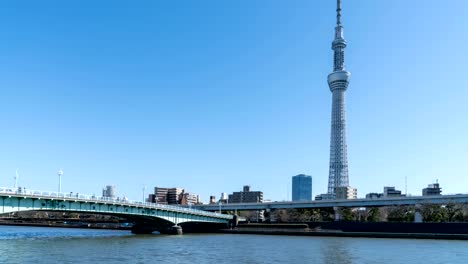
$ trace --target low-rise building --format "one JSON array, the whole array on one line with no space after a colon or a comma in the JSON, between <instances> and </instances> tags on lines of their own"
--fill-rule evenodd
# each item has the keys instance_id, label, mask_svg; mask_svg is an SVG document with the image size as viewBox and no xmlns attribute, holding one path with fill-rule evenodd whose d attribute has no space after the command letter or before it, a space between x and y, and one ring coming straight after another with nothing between
<instances>
[{"instance_id":1,"label":"low-rise building","mask_svg":"<svg viewBox=\"0 0 468 264\"><path fill-rule=\"evenodd\" d=\"M357 189L350 186L345 186L341 187L335 187L335 193L328 193L316 195L315 198L316 201L323 200L347 199L357 199Z\"/></svg>"},{"instance_id":2,"label":"low-rise building","mask_svg":"<svg viewBox=\"0 0 468 264\"><path fill-rule=\"evenodd\" d=\"M167 198L169 190L169 188L155 187L154 190L154 194L156 197L154 202L160 204L168 204Z\"/></svg>"},{"instance_id":3,"label":"low-rise building","mask_svg":"<svg viewBox=\"0 0 468 264\"><path fill-rule=\"evenodd\" d=\"M366 199L378 199L383 197L384 196L383 193L369 193L367 194L366 195Z\"/></svg>"},{"instance_id":4,"label":"low-rise building","mask_svg":"<svg viewBox=\"0 0 468 264\"><path fill-rule=\"evenodd\" d=\"M336 199L357 199L357 189L350 186L346 186L342 187L336 187L335 190L335 195Z\"/></svg>"},{"instance_id":5,"label":"low-rise building","mask_svg":"<svg viewBox=\"0 0 468 264\"><path fill-rule=\"evenodd\" d=\"M149 195L148 201L160 204L178 204L182 205L195 204L199 204L201 199L199 195L192 193L185 192L184 188L170 188L154 187L154 194Z\"/></svg>"},{"instance_id":6,"label":"low-rise building","mask_svg":"<svg viewBox=\"0 0 468 264\"><path fill-rule=\"evenodd\" d=\"M154 194L149 194L147 201L148 202L152 203L156 203L156 195Z\"/></svg>"},{"instance_id":7,"label":"low-rise building","mask_svg":"<svg viewBox=\"0 0 468 264\"><path fill-rule=\"evenodd\" d=\"M210 199L209 204L216 204L216 198L213 194L211 197L210 195Z\"/></svg>"},{"instance_id":8,"label":"low-rise building","mask_svg":"<svg viewBox=\"0 0 468 264\"><path fill-rule=\"evenodd\" d=\"M434 183L436 184L429 184L428 187L423 189L422 191L422 195L425 196L441 195L442 189L440 187L439 183Z\"/></svg>"},{"instance_id":9,"label":"low-rise building","mask_svg":"<svg viewBox=\"0 0 468 264\"><path fill-rule=\"evenodd\" d=\"M247 185L243 187L243 191L239 192L233 192L233 194L229 195L228 198L228 203L262 203L263 201L263 192L259 191L250 191L250 186Z\"/></svg>"},{"instance_id":10,"label":"low-rise building","mask_svg":"<svg viewBox=\"0 0 468 264\"><path fill-rule=\"evenodd\" d=\"M196 194L190 193L186 193L184 192L182 196L181 205L192 205L199 204L201 203L200 198L200 196Z\"/></svg>"},{"instance_id":11,"label":"low-rise building","mask_svg":"<svg viewBox=\"0 0 468 264\"><path fill-rule=\"evenodd\" d=\"M384 189L383 196L386 197L404 197L407 195L402 195L402 192L394 187L388 187L387 185Z\"/></svg>"},{"instance_id":12,"label":"low-rise building","mask_svg":"<svg viewBox=\"0 0 468 264\"><path fill-rule=\"evenodd\" d=\"M168 204L181 204L182 199L184 191L184 189L180 188L171 188L168 190L167 199Z\"/></svg>"},{"instance_id":13,"label":"low-rise building","mask_svg":"<svg viewBox=\"0 0 468 264\"><path fill-rule=\"evenodd\" d=\"M223 204L227 204L229 202L228 198L229 200L229 197L227 193L223 192L220 197L221 197L219 201L217 201Z\"/></svg>"},{"instance_id":14,"label":"low-rise building","mask_svg":"<svg viewBox=\"0 0 468 264\"><path fill-rule=\"evenodd\" d=\"M334 200L335 198L335 194L331 194L325 193L327 194L320 194L315 196L315 200Z\"/></svg>"}]
</instances>

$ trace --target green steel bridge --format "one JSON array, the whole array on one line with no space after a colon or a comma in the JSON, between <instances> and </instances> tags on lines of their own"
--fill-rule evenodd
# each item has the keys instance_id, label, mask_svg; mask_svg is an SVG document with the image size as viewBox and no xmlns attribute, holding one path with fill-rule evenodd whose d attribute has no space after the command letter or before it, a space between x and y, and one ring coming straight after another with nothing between
<instances>
[{"instance_id":1,"label":"green steel bridge","mask_svg":"<svg viewBox=\"0 0 468 264\"><path fill-rule=\"evenodd\" d=\"M174 233L181 234L182 230L187 228L195 232L205 230L214 230L227 227L233 221L234 216L175 206L143 202L130 201L126 199L93 196L76 193L66 193L35 191L26 190L22 188L17 189L0 187L0 214L4 214L23 211L54 211L99 214L117 216L126 219L134 224L132 232L137 233L150 233L157 231L163 233Z\"/></svg>"}]
</instances>

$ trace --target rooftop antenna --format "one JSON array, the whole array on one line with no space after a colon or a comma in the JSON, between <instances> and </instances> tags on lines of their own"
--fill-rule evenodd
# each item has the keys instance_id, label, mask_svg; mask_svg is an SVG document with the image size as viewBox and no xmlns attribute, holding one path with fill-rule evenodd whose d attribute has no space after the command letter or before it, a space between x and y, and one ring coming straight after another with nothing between
<instances>
[{"instance_id":1,"label":"rooftop antenna","mask_svg":"<svg viewBox=\"0 0 468 264\"><path fill-rule=\"evenodd\" d=\"M18 186L18 184L19 174L18 169L16 169L16 174L14 178L15 180L14 188L15 190Z\"/></svg>"}]
</instances>

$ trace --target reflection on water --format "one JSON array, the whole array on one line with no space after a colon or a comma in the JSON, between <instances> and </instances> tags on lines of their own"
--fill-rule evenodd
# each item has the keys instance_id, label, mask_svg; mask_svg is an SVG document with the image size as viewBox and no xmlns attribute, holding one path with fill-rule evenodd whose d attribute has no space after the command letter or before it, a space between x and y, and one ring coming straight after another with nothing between
<instances>
[{"instance_id":1,"label":"reflection on water","mask_svg":"<svg viewBox=\"0 0 468 264\"><path fill-rule=\"evenodd\" d=\"M342 263L346 264L353 263L353 258L349 251L349 247L347 245L350 241L346 239L335 238L329 239L331 238L323 238L320 249L323 255L324 263L329 264Z\"/></svg>"},{"instance_id":2,"label":"reflection on water","mask_svg":"<svg viewBox=\"0 0 468 264\"><path fill-rule=\"evenodd\" d=\"M171 236L159 235L133 235L126 231L115 231L51 228L19 227L0 226L0 263L129 263L246 263L395 263L468 263L468 241L384 239L313 237L245 235L228 235L218 234Z\"/></svg>"}]
</instances>

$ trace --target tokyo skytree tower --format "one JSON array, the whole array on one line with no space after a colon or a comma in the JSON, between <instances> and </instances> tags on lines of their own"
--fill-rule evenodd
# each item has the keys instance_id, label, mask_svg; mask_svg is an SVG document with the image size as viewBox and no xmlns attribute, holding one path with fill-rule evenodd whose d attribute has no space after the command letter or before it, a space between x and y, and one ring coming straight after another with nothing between
<instances>
[{"instance_id":1,"label":"tokyo skytree tower","mask_svg":"<svg viewBox=\"0 0 468 264\"><path fill-rule=\"evenodd\" d=\"M328 75L328 82L332 95L331 135L330 148L329 178L328 187L328 194L335 196L335 187L344 187L349 186L346 133L346 122L345 99L345 93L349 84L350 72L345 70L344 57L344 53L347 43L344 38L343 28L341 22L341 0L337 0L337 24L335 28L335 37L332 43L332 48L334 52L334 68L332 73Z\"/></svg>"}]
</instances>

